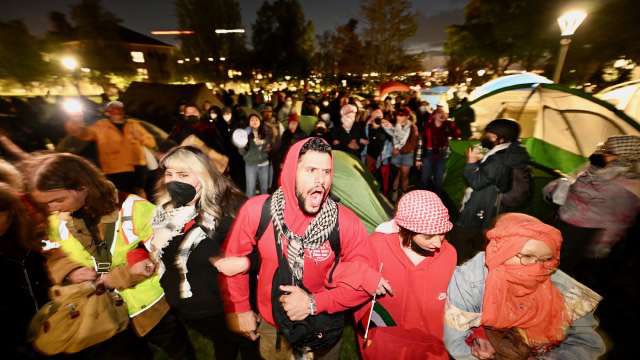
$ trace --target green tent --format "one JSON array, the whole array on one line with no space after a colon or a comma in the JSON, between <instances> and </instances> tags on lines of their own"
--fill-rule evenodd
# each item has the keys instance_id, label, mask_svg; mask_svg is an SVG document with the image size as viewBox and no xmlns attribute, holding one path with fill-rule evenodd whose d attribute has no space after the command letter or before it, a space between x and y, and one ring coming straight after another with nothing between
<instances>
[{"instance_id":1,"label":"green tent","mask_svg":"<svg viewBox=\"0 0 640 360\"><path fill-rule=\"evenodd\" d=\"M359 160L345 152L333 150L334 169L334 175L332 189L332 195L340 200L342 204L353 210L356 214L363 222L370 233L380 224L389 220L392 209L392 205L379 193L377 184L373 177L363 166Z\"/></svg>"}]
</instances>

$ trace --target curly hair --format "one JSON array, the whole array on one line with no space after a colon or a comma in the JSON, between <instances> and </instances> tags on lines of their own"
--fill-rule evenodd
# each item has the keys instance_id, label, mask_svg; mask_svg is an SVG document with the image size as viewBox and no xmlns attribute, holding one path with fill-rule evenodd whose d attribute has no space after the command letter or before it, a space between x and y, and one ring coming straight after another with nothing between
<instances>
[{"instance_id":1,"label":"curly hair","mask_svg":"<svg viewBox=\"0 0 640 360\"><path fill-rule=\"evenodd\" d=\"M314 151L323 153L327 153L331 156L331 147L326 141L321 138L317 137L313 137L305 143L301 148L299 156L301 157L305 154L310 151Z\"/></svg>"},{"instance_id":2,"label":"curly hair","mask_svg":"<svg viewBox=\"0 0 640 360\"><path fill-rule=\"evenodd\" d=\"M27 161L26 168L29 175L27 186L29 191L72 190L78 191L87 189L87 196L81 212L90 220L96 220L103 216L107 215L118 209L118 203L115 186L90 162L79 156L68 153L55 153L39 155Z\"/></svg>"}]
</instances>

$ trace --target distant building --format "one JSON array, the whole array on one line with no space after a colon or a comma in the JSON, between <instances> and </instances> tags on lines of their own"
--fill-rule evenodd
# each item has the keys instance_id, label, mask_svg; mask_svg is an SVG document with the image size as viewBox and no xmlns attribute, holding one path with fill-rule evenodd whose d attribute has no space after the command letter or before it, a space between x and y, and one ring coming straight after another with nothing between
<instances>
[{"instance_id":1,"label":"distant building","mask_svg":"<svg viewBox=\"0 0 640 360\"><path fill-rule=\"evenodd\" d=\"M122 26L118 26L117 34L119 45L123 47L129 51L130 59L130 66L137 74L139 80L155 82L163 82L171 79L174 71L174 52L178 50L172 45L163 42L143 34ZM82 40L71 40L62 43L61 45L68 50L72 51L82 47Z\"/></svg>"}]
</instances>

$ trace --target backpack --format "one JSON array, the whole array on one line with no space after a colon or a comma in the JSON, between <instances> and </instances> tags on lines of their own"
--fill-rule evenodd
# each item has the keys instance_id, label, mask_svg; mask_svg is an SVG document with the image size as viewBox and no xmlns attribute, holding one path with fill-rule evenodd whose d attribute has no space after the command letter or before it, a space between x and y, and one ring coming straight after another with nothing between
<instances>
[{"instance_id":1,"label":"backpack","mask_svg":"<svg viewBox=\"0 0 640 360\"><path fill-rule=\"evenodd\" d=\"M521 167L511 167L511 185L509 191L501 194L500 206L504 208L514 209L524 207L529 201L533 192L533 182L531 169L528 165Z\"/></svg>"},{"instance_id":2,"label":"backpack","mask_svg":"<svg viewBox=\"0 0 640 360\"><path fill-rule=\"evenodd\" d=\"M274 226L274 236L278 258L278 267L273 277L271 294L272 314L278 328L278 337L282 334L294 349L303 349L307 348L313 350L325 349L334 345L341 339L346 320L344 312L340 312L332 314L324 313L309 316L302 321L290 321L278 298L284 293L279 289L280 285L292 285L293 275L289 265L283 254L281 243ZM329 273L328 281L333 282L333 274L340 260L341 250L338 222L337 222L328 239L335 256L334 264ZM259 225L255 235L256 242L262 237L272 219L271 212L271 196L263 204ZM296 281L293 285L297 286L309 293L300 280ZM279 340L275 349L279 348Z\"/></svg>"}]
</instances>

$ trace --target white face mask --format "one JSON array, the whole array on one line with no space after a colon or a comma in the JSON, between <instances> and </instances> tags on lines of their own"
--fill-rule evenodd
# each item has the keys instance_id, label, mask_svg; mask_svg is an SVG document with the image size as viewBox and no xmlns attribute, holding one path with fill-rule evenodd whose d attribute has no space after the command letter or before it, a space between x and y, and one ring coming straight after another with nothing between
<instances>
[{"instance_id":1,"label":"white face mask","mask_svg":"<svg viewBox=\"0 0 640 360\"><path fill-rule=\"evenodd\" d=\"M420 111L423 112L423 113L428 111L428 108L426 106L422 106L421 108L420 106Z\"/></svg>"},{"instance_id":2,"label":"white face mask","mask_svg":"<svg viewBox=\"0 0 640 360\"><path fill-rule=\"evenodd\" d=\"M210 113L210 117L213 121L214 120L217 118L217 113L213 112Z\"/></svg>"},{"instance_id":3,"label":"white face mask","mask_svg":"<svg viewBox=\"0 0 640 360\"><path fill-rule=\"evenodd\" d=\"M328 121L330 118L330 114L328 113L324 113L320 116L322 120Z\"/></svg>"},{"instance_id":4,"label":"white face mask","mask_svg":"<svg viewBox=\"0 0 640 360\"><path fill-rule=\"evenodd\" d=\"M223 117L224 120L228 122L231 120L232 116L231 114L224 114Z\"/></svg>"},{"instance_id":5,"label":"white face mask","mask_svg":"<svg viewBox=\"0 0 640 360\"><path fill-rule=\"evenodd\" d=\"M290 107L291 105L292 107L293 102L292 104L292 101L287 101L285 102L286 106Z\"/></svg>"},{"instance_id":6,"label":"white face mask","mask_svg":"<svg viewBox=\"0 0 640 360\"><path fill-rule=\"evenodd\" d=\"M327 107L329 104L329 102L327 101L323 101L322 103L324 107Z\"/></svg>"}]
</instances>

